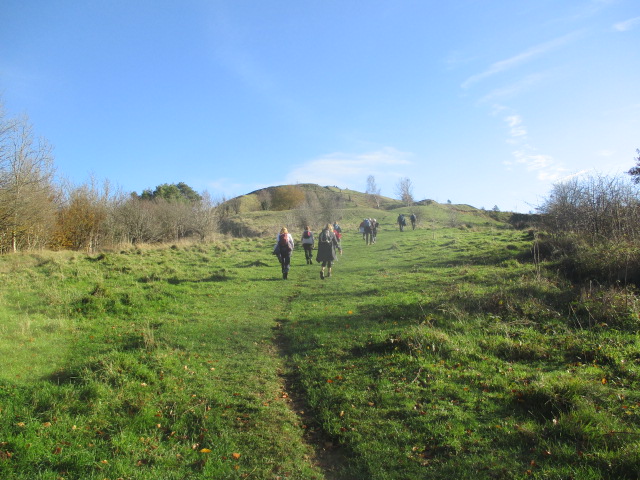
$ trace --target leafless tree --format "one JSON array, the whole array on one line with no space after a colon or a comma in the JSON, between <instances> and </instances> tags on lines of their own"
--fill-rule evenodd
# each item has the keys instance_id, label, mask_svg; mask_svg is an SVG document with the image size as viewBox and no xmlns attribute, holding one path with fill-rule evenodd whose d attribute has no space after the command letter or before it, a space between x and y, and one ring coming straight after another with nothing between
<instances>
[{"instance_id":1,"label":"leafless tree","mask_svg":"<svg viewBox=\"0 0 640 480\"><path fill-rule=\"evenodd\" d=\"M56 192L53 184L54 172L52 148L45 140L35 140L31 124L25 116L19 119L6 119L4 111L0 109L0 250L14 252L20 249L41 248L47 244L52 227L55 209Z\"/></svg>"},{"instance_id":2,"label":"leafless tree","mask_svg":"<svg viewBox=\"0 0 640 480\"><path fill-rule=\"evenodd\" d=\"M380 203L381 189L377 186L374 175L369 175L367 178L367 185L365 194L368 194L371 199L376 206L376 208L380 208Z\"/></svg>"},{"instance_id":3,"label":"leafless tree","mask_svg":"<svg viewBox=\"0 0 640 480\"><path fill-rule=\"evenodd\" d=\"M406 177L400 179L396 185L396 192L397 198L401 200L406 206L410 206L414 203L413 192L413 185L410 179Z\"/></svg>"},{"instance_id":4,"label":"leafless tree","mask_svg":"<svg viewBox=\"0 0 640 480\"><path fill-rule=\"evenodd\" d=\"M229 206L229 207L234 214L239 214L241 210L242 205L242 201L241 197L238 196L231 199L227 202Z\"/></svg>"},{"instance_id":5,"label":"leafless tree","mask_svg":"<svg viewBox=\"0 0 640 480\"><path fill-rule=\"evenodd\" d=\"M261 209L266 211L270 209L271 208L272 198L271 192L267 189L263 189L257 192L257 194L258 200L260 204Z\"/></svg>"},{"instance_id":6,"label":"leafless tree","mask_svg":"<svg viewBox=\"0 0 640 480\"><path fill-rule=\"evenodd\" d=\"M592 176L587 178L574 178L568 181L554 185L549 197L538 210L544 214L545 227L554 232L569 232L576 233L591 241L625 239L640 239L640 194L629 182L617 177Z\"/></svg>"},{"instance_id":7,"label":"leafless tree","mask_svg":"<svg viewBox=\"0 0 640 480\"><path fill-rule=\"evenodd\" d=\"M192 203L191 221L190 226L196 236L197 234L201 241L203 241L209 236L217 231L217 225L215 207L215 202L209 193L205 191L201 196L200 201Z\"/></svg>"}]
</instances>

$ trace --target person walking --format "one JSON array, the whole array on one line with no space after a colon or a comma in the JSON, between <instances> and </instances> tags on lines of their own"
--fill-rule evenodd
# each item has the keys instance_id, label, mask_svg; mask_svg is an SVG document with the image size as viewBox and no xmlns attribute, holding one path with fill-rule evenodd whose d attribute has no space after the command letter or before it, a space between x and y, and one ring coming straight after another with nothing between
<instances>
[{"instance_id":1,"label":"person walking","mask_svg":"<svg viewBox=\"0 0 640 480\"><path fill-rule=\"evenodd\" d=\"M404 226L406 226L406 220L404 214L399 214L397 221L399 228L401 232L404 230Z\"/></svg>"},{"instance_id":2,"label":"person walking","mask_svg":"<svg viewBox=\"0 0 640 480\"><path fill-rule=\"evenodd\" d=\"M338 241L338 243L341 249L342 230L338 223L336 222L334 222L333 226L333 230L336 237Z\"/></svg>"},{"instance_id":3,"label":"person walking","mask_svg":"<svg viewBox=\"0 0 640 480\"><path fill-rule=\"evenodd\" d=\"M333 230L333 226L328 222L320 234L319 233L316 261L322 262L322 268L320 274L320 278L324 280L325 276L325 267L328 267L328 272L327 277L331 277L333 263L336 259L336 247L342 255L342 249Z\"/></svg>"},{"instance_id":4,"label":"person walking","mask_svg":"<svg viewBox=\"0 0 640 480\"><path fill-rule=\"evenodd\" d=\"M287 227L282 227L275 246L274 248L274 252L277 256L281 264L282 270L282 275L284 280L287 280L290 267L291 257L294 247L293 237L288 232Z\"/></svg>"},{"instance_id":5,"label":"person walking","mask_svg":"<svg viewBox=\"0 0 640 480\"><path fill-rule=\"evenodd\" d=\"M372 218L371 231L371 243L375 243L376 242L378 227L379 229L379 224L375 218L373 220Z\"/></svg>"},{"instance_id":6,"label":"person walking","mask_svg":"<svg viewBox=\"0 0 640 480\"><path fill-rule=\"evenodd\" d=\"M313 258L314 236L312 231L311 231L309 226L306 226L304 232L302 233L302 237L301 242L303 246L306 260L306 264L313 264Z\"/></svg>"},{"instance_id":7,"label":"person walking","mask_svg":"<svg viewBox=\"0 0 640 480\"><path fill-rule=\"evenodd\" d=\"M370 244L372 243L372 221L370 218L366 218L363 220L364 228L364 236L365 244L369 245Z\"/></svg>"},{"instance_id":8,"label":"person walking","mask_svg":"<svg viewBox=\"0 0 640 480\"><path fill-rule=\"evenodd\" d=\"M410 217L411 224L412 226L412 230L415 230L417 221L417 217L415 213L412 213Z\"/></svg>"}]
</instances>

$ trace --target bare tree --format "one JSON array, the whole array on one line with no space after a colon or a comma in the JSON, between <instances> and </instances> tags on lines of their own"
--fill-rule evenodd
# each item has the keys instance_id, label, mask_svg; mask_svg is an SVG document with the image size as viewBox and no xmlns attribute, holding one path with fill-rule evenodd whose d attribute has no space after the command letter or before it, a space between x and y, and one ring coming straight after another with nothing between
<instances>
[{"instance_id":1,"label":"bare tree","mask_svg":"<svg viewBox=\"0 0 640 480\"><path fill-rule=\"evenodd\" d=\"M410 179L406 177L399 180L396 186L396 195L405 205L410 206L414 203L413 192L413 185Z\"/></svg>"},{"instance_id":2,"label":"bare tree","mask_svg":"<svg viewBox=\"0 0 640 480\"><path fill-rule=\"evenodd\" d=\"M376 183L375 178L372 174L367 177L367 185L365 194L368 194L375 204L378 209L380 208L380 194L381 190L378 187Z\"/></svg>"},{"instance_id":3,"label":"bare tree","mask_svg":"<svg viewBox=\"0 0 640 480\"><path fill-rule=\"evenodd\" d=\"M640 235L640 224L638 215L640 208L640 197L636 189L622 178L614 177L593 176L585 179L574 178L568 181L554 185L549 197L538 210L543 213L546 226L549 230L556 232L570 232L580 234L591 241L623 239L637 239Z\"/></svg>"},{"instance_id":4,"label":"bare tree","mask_svg":"<svg viewBox=\"0 0 640 480\"><path fill-rule=\"evenodd\" d=\"M5 119L4 112L0 110L0 249L14 251L21 249L38 248L45 246L48 242L54 217L56 193L53 183L54 172L52 150L49 144L44 140L35 140L31 126L26 117L18 119Z\"/></svg>"},{"instance_id":5,"label":"bare tree","mask_svg":"<svg viewBox=\"0 0 640 480\"><path fill-rule=\"evenodd\" d=\"M272 197L271 192L267 189L263 189L259 191L258 190L257 196L260 203L260 206L262 210L269 210L271 207Z\"/></svg>"},{"instance_id":6,"label":"bare tree","mask_svg":"<svg viewBox=\"0 0 640 480\"><path fill-rule=\"evenodd\" d=\"M90 181L79 186L68 185L56 215L56 227L52 242L52 246L56 248L67 248L75 250L84 250L92 252L105 246L110 240L112 236L109 231L109 221L110 212L113 202L111 185L107 179L100 186L95 178L91 177Z\"/></svg>"},{"instance_id":7,"label":"bare tree","mask_svg":"<svg viewBox=\"0 0 640 480\"><path fill-rule=\"evenodd\" d=\"M200 200L192 204L192 216L190 226L194 234L198 235L201 241L203 241L209 236L217 231L217 222L215 208L215 202L209 193L205 191L201 196Z\"/></svg>"}]
</instances>

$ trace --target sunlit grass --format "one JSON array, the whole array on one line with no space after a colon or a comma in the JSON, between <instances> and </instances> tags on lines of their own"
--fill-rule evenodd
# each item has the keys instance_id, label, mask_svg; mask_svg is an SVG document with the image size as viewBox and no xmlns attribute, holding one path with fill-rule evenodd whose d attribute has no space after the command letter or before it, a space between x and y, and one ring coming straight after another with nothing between
<instances>
[{"instance_id":1,"label":"sunlit grass","mask_svg":"<svg viewBox=\"0 0 640 480\"><path fill-rule=\"evenodd\" d=\"M0 257L0 359L0 476L19 479L80 478L86 479L289 478L409 479L421 478L636 478L639 450L640 396L638 390L640 346L634 321L638 314L633 290L583 290L531 262L531 237L526 233L496 228L425 228L399 233L390 220L381 230L376 244L367 246L355 231L345 232L344 251L328 279L320 280L318 265L305 265L301 252L295 252L289 279L283 282L268 239L238 239L206 245L183 245L127 250L90 256L65 252Z\"/></svg>"}]
</instances>

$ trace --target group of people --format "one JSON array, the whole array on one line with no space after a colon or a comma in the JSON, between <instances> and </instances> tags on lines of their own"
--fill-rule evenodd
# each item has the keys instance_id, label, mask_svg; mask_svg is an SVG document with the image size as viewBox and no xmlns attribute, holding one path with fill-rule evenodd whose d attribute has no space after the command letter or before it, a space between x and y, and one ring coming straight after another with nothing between
<instances>
[{"instance_id":1,"label":"group of people","mask_svg":"<svg viewBox=\"0 0 640 480\"><path fill-rule=\"evenodd\" d=\"M361 233L366 244L369 245L375 243L379 224L376 219L370 218L364 218L359 227L360 233Z\"/></svg>"},{"instance_id":2,"label":"group of people","mask_svg":"<svg viewBox=\"0 0 640 480\"><path fill-rule=\"evenodd\" d=\"M318 243L316 261L322 264L319 278L324 279L332 276L332 267L337 258L336 250L342 254L341 239L342 231L337 222L333 224L327 223L318 237ZM288 277L288 273L290 268L291 257L294 247L294 243L293 236L289 233L287 228L283 227L278 236L276 244L274 248L274 253L279 259L282 269L282 276L285 281ZM303 247L307 264L313 264L313 251L315 243L315 237L309 226L306 226L302 234L301 242ZM325 275L325 269L329 270Z\"/></svg>"},{"instance_id":3,"label":"group of people","mask_svg":"<svg viewBox=\"0 0 640 480\"><path fill-rule=\"evenodd\" d=\"M341 240L342 230L336 221L332 224L328 222L318 236L316 261L322 264L319 278L324 279L332 276L332 267L337 258L337 251L342 254ZM279 258L282 270L282 277L286 281L290 269L291 257L294 247L293 237L285 226L281 228L273 253ZM360 231L367 245L374 244L376 240L379 224L375 218L364 218L359 227ZM302 234L301 241L305 255L306 264L313 264L313 252L316 242L314 234L307 224ZM406 224L405 214L399 214L397 222L402 232ZM416 229L417 217L413 212L410 216L412 229Z\"/></svg>"},{"instance_id":4,"label":"group of people","mask_svg":"<svg viewBox=\"0 0 640 480\"><path fill-rule=\"evenodd\" d=\"M405 226L406 226L406 218L404 214L399 214L397 221L400 231L403 231ZM415 230L417 222L417 217L414 212L410 215L411 227L412 225L412 230Z\"/></svg>"}]
</instances>

